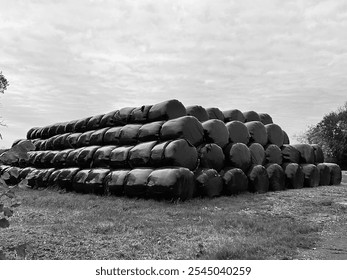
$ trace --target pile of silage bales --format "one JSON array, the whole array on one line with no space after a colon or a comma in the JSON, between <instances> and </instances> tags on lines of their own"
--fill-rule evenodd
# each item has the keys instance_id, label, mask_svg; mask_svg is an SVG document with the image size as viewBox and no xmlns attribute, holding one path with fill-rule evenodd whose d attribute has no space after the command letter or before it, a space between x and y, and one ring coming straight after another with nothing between
<instances>
[{"instance_id":1,"label":"pile of silage bales","mask_svg":"<svg viewBox=\"0 0 347 280\"><path fill-rule=\"evenodd\" d=\"M288 136L279 125L275 124L268 114L259 114L253 111L243 112L236 109L221 111L217 108L204 108L200 106L192 106L185 108L183 104L176 100L170 100L158 104L138 107L129 107L103 114L69 122L29 129L26 137L34 142L36 150L29 153L28 160L19 162L14 166L1 166L1 171L15 169L19 174L17 181L27 177L32 188L37 188L55 185L70 191L85 193L124 195L131 197L142 197L186 200L196 196L208 196L231 195L246 191L257 192L277 191L289 188L315 187L319 185L337 184L341 183L341 170L338 165L324 162L323 152L319 146L304 144L290 145Z\"/></svg>"}]
</instances>

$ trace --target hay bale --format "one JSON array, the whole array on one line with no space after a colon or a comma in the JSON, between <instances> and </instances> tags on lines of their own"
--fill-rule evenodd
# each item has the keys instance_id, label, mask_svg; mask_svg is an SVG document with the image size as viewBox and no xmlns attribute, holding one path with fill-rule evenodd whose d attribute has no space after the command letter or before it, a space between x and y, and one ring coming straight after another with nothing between
<instances>
[{"instance_id":1,"label":"hay bale","mask_svg":"<svg viewBox=\"0 0 347 280\"><path fill-rule=\"evenodd\" d=\"M131 168L138 167L145 167L149 166L151 153L152 149L157 143L157 141L149 141L151 142L146 142L138 144L132 148L129 152L128 162Z\"/></svg>"},{"instance_id":2,"label":"hay bale","mask_svg":"<svg viewBox=\"0 0 347 280\"><path fill-rule=\"evenodd\" d=\"M125 107L118 110L116 111L114 116L113 117L118 125L124 126L125 125L129 123L130 123L130 117L132 113L136 108L137 107Z\"/></svg>"},{"instance_id":3,"label":"hay bale","mask_svg":"<svg viewBox=\"0 0 347 280\"><path fill-rule=\"evenodd\" d=\"M79 137L83 134L81 133L71 133L70 135L66 137L64 143L64 147L69 148L77 148L78 144L78 141Z\"/></svg>"},{"instance_id":4,"label":"hay bale","mask_svg":"<svg viewBox=\"0 0 347 280\"><path fill-rule=\"evenodd\" d=\"M137 137L139 142L156 141L158 141L160 136L160 131L165 121L155 121L157 122L153 122L142 125L138 132L138 137Z\"/></svg>"},{"instance_id":5,"label":"hay bale","mask_svg":"<svg viewBox=\"0 0 347 280\"><path fill-rule=\"evenodd\" d=\"M46 126L44 127L43 128L42 133L41 137L43 138L41 139L46 139L50 137L49 132L49 130L51 126Z\"/></svg>"},{"instance_id":6,"label":"hay bale","mask_svg":"<svg viewBox=\"0 0 347 280\"><path fill-rule=\"evenodd\" d=\"M79 120L73 120L68 122L67 122L65 126L65 129L66 133L75 133L75 126L78 121ZM50 136L53 136L54 134L53 135L50 131Z\"/></svg>"},{"instance_id":7,"label":"hay bale","mask_svg":"<svg viewBox=\"0 0 347 280\"><path fill-rule=\"evenodd\" d=\"M326 186L330 184L330 180L331 176L330 175L330 171L329 167L325 164L324 163L320 163L316 165L320 175L319 184L321 186Z\"/></svg>"},{"instance_id":8,"label":"hay bale","mask_svg":"<svg viewBox=\"0 0 347 280\"><path fill-rule=\"evenodd\" d=\"M81 148L74 149L69 152L66 157L64 162L60 161L61 164L60 167L77 167L78 165L77 160L79 153L86 147L79 147ZM59 152L58 155L56 156L59 156ZM64 154L63 155L64 157Z\"/></svg>"},{"instance_id":9,"label":"hay bale","mask_svg":"<svg viewBox=\"0 0 347 280\"><path fill-rule=\"evenodd\" d=\"M209 107L211 108L206 108L206 111L208 115L209 119L216 119L220 120L224 122L224 116L223 112L219 109L214 107Z\"/></svg>"},{"instance_id":10,"label":"hay bale","mask_svg":"<svg viewBox=\"0 0 347 280\"><path fill-rule=\"evenodd\" d=\"M104 134L103 141L104 145L118 145L119 143L120 134L123 127L121 126L116 126L118 127L113 127L106 130Z\"/></svg>"},{"instance_id":11,"label":"hay bale","mask_svg":"<svg viewBox=\"0 0 347 280\"><path fill-rule=\"evenodd\" d=\"M163 141L181 138L188 140L192 145L198 145L203 142L204 130L202 125L195 117L189 116L185 116L170 120L164 123L161 129L160 133L160 137Z\"/></svg>"},{"instance_id":12,"label":"hay bale","mask_svg":"<svg viewBox=\"0 0 347 280\"><path fill-rule=\"evenodd\" d=\"M130 150L135 147L132 145L128 146L119 146L112 150L110 154L110 159L109 164L111 168L116 168L114 169L123 168L130 168L128 159Z\"/></svg>"},{"instance_id":13,"label":"hay bale","mask_svg":"<svg viewBox=\"0 0 347 280\"><path fill-rule=\"evenodd\" d=\"M72 182L72 190L79 193L89 193L92 191L86 186L85 182L88 176L91 171L91 169L84 169L79 171L75 174L75 175Z\"/></svg>"},{"instance_id":14,"label":"hay bale","mask_svg":"<svg viewBox=\"0 0 347 280\"><path fill-rule=\"evenodd\" d=\"M320 174L316 165L312 164L301 164L302 169L305 177L304 182L304 187L316 187L319 185L320 175Z\"/></svg>"},{"instance_id":15,"label":"hay bale","mask_svg":"<svg viewBox=\"0 0 347 280\"><path fill-rule=\"evenodd\" d=\"M56 134L63 134L67 133L65 129L67 124L67 122L62 122L64 123L59 123L57 127Z\"/></svg>"},{"instance_id":16,"label":"hay bale","mask_svg":"<svg viewBox=\"0 0 347 280\"><path fill-rule=\"evenodd\" d=\"M130 170L125 180L124 188L124 192L126 196L131 197L146 197L147 195L147 183L149 176L153 171L155 169L147 168L138 168Z\"/></svg>"},{"instance_id":17,"label":"hay bale","mask_svg":"<svg viewBox=\"0 0 347 280\"><path fill-rule=\"evenodd\" d=\"M296 189L303 188L304 184L305 175L304 174L301 166L297 163L283 163L282 167L285 173L286 187L288 189Z\"/></svg>"},{"instance_id":18,"label":"hay bale","mask_svg":"<svg viewBox=\"0 0 347 280\"><path fill-rule=\"evenodd\" d=\"M265 125L272 124L273 122L272 118L269 114L265 113L259 113L260 121Z\"/></svg>"},{"instance_id":19,"label":"hay bale","mask_svg":"<svg viewBox=\"0 0 347 280\"><path fill-rule=\"evenodd\" d=\"M90 146L82 149L77 156L77 161L75 165L76 166L78 166L82 168L90 168L93 160L93 157L95 153L100 147L101 146Z\"/></svg>"},{"instance_id":20,"label":"hay bale","mask_svg":"<svg viewBox=\"0 0 347 280\"><path fill-rule=\"evenodd\" d=\"M55 139L61 136L59 135L55 135L49 138L45 141L45 145L44 149L47 150L53 150L55 149L54 144ZM65 146L64 144L66 143L63 143L64 147ZM66 142L66 137L65 140Z\"/></svg>"},{"instance_id":21,"label":"hay bale","mask_svg":"<svg viewBox=\"0 0 347 280\"><path fill-rule=\"evenodd\" d=\"M257 121L261 122L261 121L260 117L258 113L254 111L244 111L246 112L242 112L244 116L245 120L245 122Z\"/></svg>"},{"instance_id":22,"label":"hay bale","mask_svg":"<svg viewBox=\"0 0 347 280\"><path fill-rule=\"evenodd\" d=\"M264 147L261 144L257 143L251 143L253 144L249 145L249 149L251 154L251 164L254 165L264 165L266 160Z\"/></svg>"},{"instance_id":23,"label":"hay bale","mask_svg":"<svg viewBox=\"0 0 347 280\"><path fill-rule=\"evenodd\" d=\"M100 115L96 115L91 117L88 121L86 125L86 130L96 130L100 128L100 125L99 127L102 117L105 115L101 114Z\"/></svg>"},{"instance_id":24,"label":"hay bale","mask_svg":"<svg viewBox=\"0 0 347 280\"><path fill-rule=\"evenodd\" d=\"M60 188L64 189L67 191L72 191L72 183L76 174L81 170L78 168L63 168L65 169L61 169L60 172L56 178L57 179L55 179Z\"/></svg>"},{"instance_id":25,"label":"hay bale","mask_svg":"<svg viewBox=\"0 0 347 280\"><path fill-rule=\"evenodd\" d=\"M118 146L110 145L105 145L107 146L103 146L96 150L96 151L94 154L92 163L92 167L102 167L106 168L110 167L109 160L110 162L110 156L111 152Z\"/></svg>"},{"instance_id":26,"label":"hay bale","mask_svg":"<svg viewBox=\"0 0 347 280\"><path fill-rule=\"evenodd\" d=\"M221 195L223 190L223 179L215 169L204 168L200 168L194 172L194 176L196 189L196 194L197 196L213 198L213 197L217 197Z\"/></svg>"},{"instance_id":27,"label":"hay bale","mask_svg":"<svg viewBox=\"0 0 347 280\"><path fill-rule=\"evenodd\" d=\"M234 168L226 167L226 168L222 170L220 174L223 180L224 185L223 190L223 194L228 195L228 196L248 191L248 179L244 172L240 169L238 168Z\"/></svg>"},{"instance_id":28,"label":"hay bale","mask_svg":"<svg viewBox=\"0 0 347 280\"><path fill-rule=\"evenodd\" d=\"M199 146L197 150L198 152L198 157L200 161L200 167L204 168L213 169L220 171L224 166L224 162L225 158L224 153L221 147L213 143L211 144L207 144Z\"/></svg>"},{"instance_id":29,"label":"hay bale","mask_svg":"<svg viewBox=\"0 0 347 280\"><path fill-rule=\"evenodd\" d=\"M300 163L314 164L314 151L313 147L309 144L293 144L292 146L296 148L299 151L300 155Z\"/></svg>"},{"instance_id":30,"label":"hay bale","mask_svg":"<svg viewBox=\"0 0 347 280\"><path fill-rule=\"evenodd\" d=\"M228 110L222 111L222 112L224 116L224 122L239 121L243 123L245 122L245 118L243 114L240 110L236 109L230 109L232 110Z\"/></svg>"},{"instance_id":31,"label":"hay bale","mask_svg":"<svg viewBox=\"0 0 347 280\"><path fill-rule=\"evenodd\" d=\"M48 168L50 167L54 167L53 165L53 161L54 157L61 151L47 151L47 152L42 159L42 160L44 167Z\"/></svg>"},{"instance_id":32,"label":"hay bale","mask_svg":"<svg viewBox=\"0 0 347 280\"><path fill-rule=\"evenodd\" d=\"M186 168L178 167L168 167L157 169L152 171L148 177L147 190L147 195L152 198L159 199L172 199L176 200L179 199L183 201L192 198L195 186L194 175L191 171Z\"/></svg>"},{"instance_id":33,"label":"hay bale","mask_svg":"<svg viewBox=\"0 0 347 280\"><path fill-rule=\"evenodd\" d=\"M228 144L229 140L229 132L224 122L221 121L216 119L212 119L202 123L203 130L205 139L205 142L210 143L214 143L223 148Z\"/></svg>"},{"instance_id":34,"label":"hay bale","mask_svg":"<svg viewBox=\"0 0 347 280\"><path fill-rule=\"evenodd\" d=\"M122 170L114 170L109 173L108 174L105 178L104 180L105 192L112 195L120 196L124 195L124 185L126 177L127 177L130 170L124 170L120 169Z\"/></svg>"},{"instance_id":35,"label":"hay bale","mask_svg":"<svg viewBox=\"0 0 347 280\"><path fill-rule=\"evenodd\" d=\"M340 166L334 163L324 163L329 167L330 171L330 185L337 185L341 184L342 178L342 172Z\"/></svg>"},{"instance_id":36,"label":"hay bale","mask_svg":"<svg viewBox=\"0 0 347 280\"><path fill-rule=\"evenodd\" d=\"M284 130L283 132L283 144L290 144L290 141L288 135Z\"/></svg>"},{"instance_id":37,"label":"hay bale","mask_svg":"<svg viewBox=\"0 0 347 280\"><path fill-rule=\"evenodd\" d=\"M111 112L110 112L104 115L101 119L99 125L100 128L111 127L118 126L116 125L121 125L117 120L115 117L115 115L118 115L118 110L116 110Z\"/></svg>"},{"instance_id":38,"label":"hay bale","mask_svg":"<svg viewBox=\"0 0 347 280\"><path fill-rule=\"evenodd\" d=\"M139 123L141 124L147 122L149 112L152 107L152 105L144 105L140 107L136 107L130 114L130 117L129 122L132 123Z\"/></svg>"},{"instance_id":39,"label":"hay bale","mask_svg":"<svg viewBox=\"0 0 347 280\"><path fill-rule=\"evenodd\" d=\"M77 148L88 146L90 145L90 140L91 136L95 131L91 130L93 131L87 131L81 134L79 138L77 140Z\"/></svg>"},{"instance_id":40,"label":"hay bale","mask_svg":"<svg viewBox=\"0 0 347 280\"><path fill-rule=\"evenodd\" d=\"M168 120L178 118L186 115L186 110L183 104L177 100L173 99L174 100L170 100L166 101L153 105L149 111L148 115L148 119L147 122L151 122L164 120Z\"/></svg>"},{"instance_id":41,"label":"hay bale","mask_svg":"<svg viewBox=\"0 0 347 280\"><path fill-rule=\"evenodd\" d=\"M54 150L61 150L66 148L65 146L66 140L67 142L67 137L68 137L72 134L68 133L66 133L64 134L59 135L56 137L54 137L52 144ZM47 144L49 141L48 139L45 144L45 149L47 146L48 145L49 147L49 144Z\"/></svg>"},{"instance_id":42,"label":"hay bale","mask_svg":"<svg viewBox=\"0 0 347 280\"><path fill-rule=\"evenodd\" d=\"M232 121L225 124L228 130L229 134L229 141L233 144L238 143L242 143L247 145L249 143L250 135L247 128L244 123L243 123L239 121Z\"/></svg>"},{"instance_id":43,"label":"hay bale","mask_svg":"<svg viewBox=\"0 0 347 280\"><path fill-rule=\"evenodd\" d=\"M139 129L140 129L142 125L140 124L128 124L124 126L123 127L120 132L119 137L119 144L122 145L134 145L138 143L138 139Z\"/></svg>"},{"instance_id":44,"label":"hay bale","mask_svg":"<svg viewBox=\"0 0 347 280\"><path fill-rule=\"evenodd\" d=\"M84 182L85 187L85 191L89 193L93 193L102 195L105 194L105 188L103 183L106 176L110 173L110 169L99 168L95 168L97 169L91 169L87 177Z\"/></svg>"},{"instance_id":45,"label":"hay bale","mask_svg":"<svg viewBox=\"0 0 347 280\"><path fill-rule=\"evenodd\" d=\"M34 131L35 133L38 128L39 127L32 127L34 128L30 128L27 132L26 137L28 140L32 139L36 139L34 137Z\"/></svg>"},{"instance_id":46,"label":"hay bale","mask_svg":"<svg viewBox=\"0 0 347 280\"><path fill-rule=\"evenodd\" d=\"M95 130L91 135L89 141L89 145L100 145L100 146L104 144L103 138L107 130L108 132L109 128L100 128L102 129Z\"/></svg>"},{"instance_id":47,"label":"hay bale","mask_svg":"<svg viewBox=\"0 0 347 280\"><path fill-rule=\"evenodd\" d=\"M228 144L224 150L226 161L231 167L234 167L239 168L245 172L247 172L247 171L251 165L251 154L249 149L245 144L241 143L238 143L234 144Z\"/></svg>"},{"instance_id":48,"label":"hay bale","mask_svg":"<svg viewBox=\"0 0 347 280\"><path fill-rule=\"evenodd\" d=\"M186 112L188 116L192 116L197 118L200 122L204 122L208 120L209 120L209 116L206 110L201 106L196 105L194 106L190 106L186 107Z\"/></svg>"},{"instance_id":49,"label":"hay bale","mask_svg":"<svg viewBox=\"0 0 347 280\"><path fill-rule=\"evenodd\" d=\"M151 158L150 162L151 166L157 167L172 166L176 166L188 168L189 170L193 170L197 167L198 161L198 154L196 148L185 139L179 139L177 140L167 141L154 146L151 152Z\"/></svg>"},{"instance_id":50,"label":"hay bale","mask_svg":"<svg viewBox=\"0 0 347 280\"><path fill-rule=\"evenodd\" d=\"M82 133L86 131L87 131L87 125L88 121L92 118L90 117L86 117L88 118L84 118L79 120L75 123L74 131L77 132L82 132Z\"/></svg>"},{"instance_id":51,"label":"hay bale","mask_svg":"<svg viewBox=\"0 0 347 280\"><path fill-rule=\"evenodd\" d=\"M265 160L266 164L272 163L276 163L277 164L282 165L283 160L282 156L282 152L280 148L276 145L272 144L265 146Z\"/></svg>"},{"instance_id":52,"label":"hay bale","mask_svg":"<svg viewBox=\"0 0 347 280\"><path fill-rule=\"evenodd\" d=\"M285 173L282 167L279 165L275 163L274 164L270 164L266 165L266 169L269 179L269 190L272 191L278 191L285 190Z\"/></svg>"},{"instance_id":53,"label":"hay bale","mask_svg":"<svg viewBox=\"0 0 347 280\"><path fill-rule=\"evenodd\" d=\"M268 138L265 126L259 121L248 121L250 122L246 122L245 125L247 128L250 135L250 138L249 142L252 143L258 143L264 146L267 144L268 140Z\"/></svg>"},{"instance_id":54,"label":"hay bale","mask_svg":"<svg viewBox=\"0 0 347 280\"><path fill-rule=\"evenodd\" d=\"M284 137L283 131L281 127L279 125L271 123L272 124L269 124L265 125L265 127L268 139L267 143L278 145L276 146L280 147L283 145Z\"/></svg>"},{"instance_id":55,"label":"hay bale","mask_svg":"<svg viewBox=\"0 0 347 280\"><path fill-rule=\"evenodd\" d=\"M291 145L287 144L284 144L281 148L281 150L283 162L300 163L300 153L296 148Z\"/></svg>"},{"instance_id":56,"label":"hay bale","mask_svg":"<svg viewBox=\"0 0 347 280\"><path fill-rule=\"evenodd\" d=\"M248 187L250 192L264 193L268 191L269 191L269 178L265 167L261 165L256 165L251 167L247 175L249 184Z\"/></svg>"},{"instance_id":57,"label":"hay bale","mask_svg":"<svg viewBox=\"0 0 347 280\"><path fill-rule=\"evenodd\" d=\"M324 154L322 149L319 145L315 144L311 144L312 147L314 152L314 164L316 165L320 163L323 163L324 161Z\"/></svg>"}]
</instances>

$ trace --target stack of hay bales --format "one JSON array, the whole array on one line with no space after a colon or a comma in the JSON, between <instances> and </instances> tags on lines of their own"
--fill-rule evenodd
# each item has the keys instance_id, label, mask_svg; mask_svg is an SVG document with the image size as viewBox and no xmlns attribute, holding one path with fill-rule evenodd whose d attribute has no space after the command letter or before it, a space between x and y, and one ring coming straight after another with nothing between
<instances>
[{"instance_id":1,"label":"stack of hay bales","mask_svg":"<svg viewBox=\"0 0 347 280\"><path fill-rule=\"evenodd\" d=\"M99 115L68 122L29 129L27 136L34 144L37 150L30 152L27 161L18 162L16 166L2 166L0 171L15 169L19 174L18 179L27 178L31 187L40 187L56 185L67 190L85 193L124 195L131 197L144 197L186 200L196 196L208 196L231 195L246 191L257 192L277 191L289 188L314 187L329 184L339 184L341 180L341 170L338 165L324 163L323 153L319 146L306 144L290 145L288 136L279 125L275 124L269 114L259 114L253 111L243 112L236 109L221 111L217 108L204 108L200 106L192 106L185 108L183 104L176 100L171 100L153 105L123 108L103 115Z\"/></svg>"}]
</instances>

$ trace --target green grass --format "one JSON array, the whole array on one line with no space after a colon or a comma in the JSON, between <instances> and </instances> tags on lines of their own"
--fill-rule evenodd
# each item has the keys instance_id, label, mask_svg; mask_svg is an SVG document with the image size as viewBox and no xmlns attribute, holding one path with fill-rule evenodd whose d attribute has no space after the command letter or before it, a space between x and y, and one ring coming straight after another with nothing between
<instances>
[{"instance_id":1,"label":"green grass","mask_svg":"<svg viewBox=\"0 0 347 280\"><path fill-rule=\"evenodd\" d=\"M0 230L0 248L3 258L16 258L39 259L292 259L297 257L301 250L312 249L319 241L322 230L338 217L343 220L346 215L346 209L338 206L335 201L343 199L347 200L347 186L329 186L310 189L291 190L261 194L250 194L212 199L198 199L178 203L121 197L105 197L72 193L63 193L56 190L21 190L18 194L23 203L12 218L10 228ZM26 249L21 251L17 248Z\"/></svg>"}]
</instances>

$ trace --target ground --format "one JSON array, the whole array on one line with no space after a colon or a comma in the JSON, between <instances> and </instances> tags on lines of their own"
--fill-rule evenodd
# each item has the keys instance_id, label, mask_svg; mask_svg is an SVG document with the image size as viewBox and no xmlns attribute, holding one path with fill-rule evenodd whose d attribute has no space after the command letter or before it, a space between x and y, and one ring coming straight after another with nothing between
<instances>
[{"instance_id":1,"label":"ground","mask_svg":"<svg viewBox=\"0 0 347 280\"><path fill-rule=\"evenodd\" d=\"M63 192L55 189L33 190L18 190L18 195L22 200L22 205L16 209L9 228L0 229L0 259L160 259L347 259L347 172L343 172L343 183L338 186L324 186L259 194L246 193L236 196L207 199L196 199L184 202L159 201L121 197L106 197Z\"/></svg>"}]
</instances>

